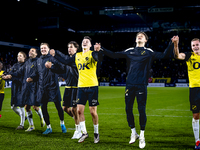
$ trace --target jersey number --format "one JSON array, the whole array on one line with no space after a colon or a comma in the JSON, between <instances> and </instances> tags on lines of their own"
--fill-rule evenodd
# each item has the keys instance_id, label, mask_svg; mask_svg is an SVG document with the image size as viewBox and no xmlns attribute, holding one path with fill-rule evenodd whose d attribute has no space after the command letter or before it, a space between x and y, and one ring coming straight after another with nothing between
<instances>
[{"instance_id":1,"label":"jersey number","mask_svg":"<svg viewBox=\"0 0 200 150\"><path fill-rule=\"evenodd\" d=\"M83 64L79 63L78 65L78 69L81 70L85 70L85 68L90 69L89 66L88 68L89 63L85 64L84 62Z\"/></svg>"},{"instance_id":2,"label":"jersey number","mask_svg":"<svg viewBox=\"0 0 200 150\"><path fill-rule=\"evenodd\" d=\"M200 63L198 62L194 62L193 67L195 69L199 69L200 67Z\"/></svg>"}]
</instances>

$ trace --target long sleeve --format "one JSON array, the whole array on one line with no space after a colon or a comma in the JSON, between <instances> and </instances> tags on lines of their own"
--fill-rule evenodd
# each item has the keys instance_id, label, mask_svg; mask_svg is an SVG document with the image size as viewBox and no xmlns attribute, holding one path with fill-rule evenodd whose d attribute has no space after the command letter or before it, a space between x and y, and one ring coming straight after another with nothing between
<instances>
[{"instance_id":1,"label":"long sleeve","mask_svg":"<svg viewBox=\"0 0 200 150\"><path fill-rule=\"evenodd\" d=\"M92 55L95 61L102 61L103 57L103 52L101 51L97 52L95 51L91 53L93 54Z\"/></svg>"},{"instance_id":2,"label":"long sleeve","mask_svg":"<svg viewBox=\"0 0 200 150\"><path fill-rule=\"evenodd\" d=\"M30 78L32 78L34 82L38 81L39 77L37 65L39 63L37 62L35 66L31 69L33 69L33 71L30 76Z\"/></svg>"},{"instance_id":3,"label":"long sleeve","mask_svg":"<svg viewBox=\"0 0 200 150\"><path fill-rule=\"evenodd\" d=\"M154 55L154 59L164 59L168 57L173 50L174 48L174 43L172 43L171 40L168 46L163 53L161 52L155 52Z\"/></svg>"},{"instance_id":4,"label":"long sleeve","mask_svg":"<svg viewBox=\"0 0 200 150\"><path fill-rule=\"evenodd\" d=\"M58 61L58 60L53 57L52 56L51 61L53 64L51 68L50 69L53 73L62 74L66 72L66 70L65 65L64 65Z\"/></svg>"},{"instance_id":5,"label":"long sleeve","mask_svg":"<svg viewBox=\"0 0 200 150\"><path fill-rule=\"evenodd\" d=\"M103 49L103 53L107 56L113 58L126 58L126 55L124 51L118 52L113 52L104 48L101 49Z\"/></svg>"},{"instance_id":6,"label":"long sleeve","mask_svg":"<svg viewBox=\"0 0 200 150\"><path fill-rule=\"evenodd\" d=\"M16 77L17 78L24 75L24 71L25 71L26 64L25 64L19 68L16 72L10 72L10 75L12 75L12 77Z\"/></svg>"},{"instance_id":7,"label":"long sleeve","mask_svg":"<svg viewBox=\"0 0 200 150\"><path fill-rule=\"evenodd\" d=\"M76 54L71 57L70 57L67 55L62 54L64 55L60 55L61 51L59 54L59 51L56 51L54 58L56 59L63 64L68 65L73 64L71 63L75 62L75 56Z\"/></svg>"}]
</instances>

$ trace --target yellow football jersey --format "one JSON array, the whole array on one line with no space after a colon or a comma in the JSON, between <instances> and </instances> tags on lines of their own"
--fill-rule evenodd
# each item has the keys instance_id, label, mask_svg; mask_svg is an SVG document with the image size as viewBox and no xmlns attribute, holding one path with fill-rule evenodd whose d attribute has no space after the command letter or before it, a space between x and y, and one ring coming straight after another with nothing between
<instances>
[{"instance_id":1,"label":"yellow football jersey","mask_svg":"<svg viewBox=\"0 0 200 150\"><path fill-rule=\"evenodd\" d=\"M196 87L200 87L200 76L199 78L200 72L200 56L196 54L193 52L192 51L190 58L186 61L188 70L189 83L189 87L193 88Z\"/></svg>"},{"instance_id":2,"label":"yellow football jersey","mask_svg":"<svg viewBox=\"0 0 200 150\"><path fill-rule=\"evenodd\" d=\"M6 81L2 79L2 75L4 72L5 71L1 71L0 74L0 93L4 93L5 82Z\"/></svg>"},{"instance_id":3,"label":"yellow football jersey","mask_svg":"<svg viewBox=\"0 0 200 150\"><path fill-rule=\"evenodd\" d=\"M92 55L92 51L91 50L89 51L84 53L82 52L77 53L75 58L75 62L79 73L78 83L78 87L87 87L98 86L97 73L96 75L97 65L97 61L95 61Z\"/></svg>"}]
</instances>

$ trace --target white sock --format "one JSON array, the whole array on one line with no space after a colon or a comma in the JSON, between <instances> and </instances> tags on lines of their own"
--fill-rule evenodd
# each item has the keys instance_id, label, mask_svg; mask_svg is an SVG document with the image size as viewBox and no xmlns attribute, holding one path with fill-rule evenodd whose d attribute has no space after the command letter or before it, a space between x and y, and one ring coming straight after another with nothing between
<instances>
[{"instance_id":1,"label":"white sock","mask_svg":"<svg viewBox=\"0 0 200 150\"><path fill-rule=\"evenodd\" d=\"M99 132L98 128L99 124L95 125L94 126L94 133L99 134Z\"/></svg>"},{"instance_id":2,"label":"white sock","mask_svg":"<svg viewBox=\"0 0 200 150\"><path fill-rule=\"evenodd\" d=\"M137 134L136 129L134 128L131 129L133 135L136 134Z\"/></svg>"},{"instance_id":3,"label":"white sock","mask_svg":"<svg viewBox=\"0 0 200 150\"><path fill-rule=\"evenodd\" d=\"M193 131L195 139L196 142L199 141L199 119L195 120L193 117L192 122Z\"/></svg>"},{"instance_id":4,"label":"white sock","mask_svg":"<svg viewBox=\"0 0 200 150\"><path fill-rule=\"evenodd\" d=\"M43 115L41 109L39 108L38 112L36 109L36 112L40 118L41 119L43 119Z\"/></svg>"},{"instance_id":5,"label":"white sock","mask_svg":"<svg viewBox=\"0 0 200 150\"><path fill-rule=\"evenodd\" d=\"M81 128L79 123L77 126L75 123L75 131L81 132Z\"/></svg>"},{"instance_id":6,"label":"white sock","mask_svg":"<svg viewBox=\"0 0 200 150\"><path fill-rule=\"evenodd\" d=\"M144 130L140 130L140 138L144 138Z\"/></svg>"},{"instance_id":7,"label":"white sock","mask_svg":"<svg viewBox=\"0 0 200 150\"><path fill-rule=\"evenodd\" d=\"M62 125L63 124L64 126L64 120L60 120L60 125Z\"/></svg>"},{"instance_id":8,"label":"white sock","mask_svg":"<svg viewBox=\"0 0 200 150\"><path fill-rule=\"evenodd\" d=\"M30 126L33 126L34 125L32 117L32 111L28 111L30 112L27 112L27 118Z\"/></svg>"},{"instance_id":9,"label":"white sock","mask_svg":"<svg viewBox=\"0 0 200 150\"><path fill-rule=\"evenodd\" d=\"M11 106L11 108L16 114L20 116L21 112L20 108L13 106Z\"/></svg>"},{"instance_id":10,"label":"white sock","mask_svg":"<svg viewBox=\"0 0 200 150\"><path fill-rule=\"evenodd\" d=\"M85 122L86 121L81 121L83 122L80 122L81 131L85 134L87 133Z\"/></svg>"},{"instance_id":11,"label":"white sock","mask_svg":"<svg viewBox=\"0 0 200 150\"><path fill-rule=\"evenodd\" d=\"M48 126L47 124L47 128L51 128L51 127L50 123Z\"/></svg>"},{"instance_id":12,"label":"white sock","mask_svg":"<svg viewBox=\"0 0 200 150\"><path fill-rule=\"evenodd\" d=\"M25 118L25 112L24 107L20 107L21 113L20 115L21 121L20 125L23 126L24 126Z\"/></svg>"}]
</instances>

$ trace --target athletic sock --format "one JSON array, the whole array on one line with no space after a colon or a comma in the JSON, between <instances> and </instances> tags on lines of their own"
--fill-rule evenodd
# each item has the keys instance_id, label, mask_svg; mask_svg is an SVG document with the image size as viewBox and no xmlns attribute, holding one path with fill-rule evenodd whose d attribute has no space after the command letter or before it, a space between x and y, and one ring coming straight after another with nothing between
<instances>
[{"instance_id":1,"label":"athletic sock","mask_svg":"<svg viewBox=\"0 0 200 150\"><path fill-rule=\"evenodd\" d=\"M13 106L11 106L11 108L16 114L20 116L21 112L20 108Z\"/></svg>"},{"instance_id":2,"label":"athletic sock","mask_svg":"<svg viewBox=\"0 0 200 150\"><path fill-rule=\"evenodd\" d=\"M81 128L79 123L77 126L75 123L75 131L81 132Z\"/></svg>"},{"instance_id":3,"label":"athletic sock","mask_svg":"<svg viewBox=\"0 0 200 150\"><path fill-rule=\"evenodd\" d=\"M50 123L48 126L47 124L47 128L51 128L51 127Z\"/></svg>"},{"instance_id":4,"label":"athletic sock","mask_svg":"<svg viewBox=\"0 0 200 150\"><path fill-rule=\"evenodd\" d=\"M64 125L64 120L60 120L60 125Z\"/></svg>"},{"instance_id":5,"label":"athletic sock","mask_svg":"<svg viewBox=\"0 0 200 150\"><path fill-rule=\"evenodd\" d=\"M27 118L30 126L33 126L34 125L32 117L32 111L28 111L30 112L27 112Z\"/></svg>"},{"instance_id":6,"label":"athletic sock","mask_svg":"<svg viewBox=\"0 0 200 150\"><path fill-rule=\"evenodd\" d=\"M136 131L136 129L135 128L131 128L132 134L135 134L133 135L137 134Z\"/></svg>"},{"instance_id":7,"label":"athletic sock","mask_svg":"<svg viewBox=\"0 0 200 150\"><path fill-rule=\"evenodd\" d=\"M21 120L21 121L20 125L23 126L24 126L25 118L25 112L24 107L21 107L19 108L21 112L20 116Z\"/></svg>"},{"instance_id":8,"label":"athletic sock","mask_svg":"<svg viewBox=\"0 0 200 150\"><path fill-rule=\"evenodd\" d=\"M39 108L38 112L36 109L36 112L40 118L41 120L43 117L43 115L41 109Z\"/></svg>"},{"instance_id":9,"label":"athletic sock","mask_svg":"<svg viewBox=\"0 0 200 150\"><path fill-rule=\"evenodd\" d=\"M98 128L99 124L95 125L94 126L94 133L99 134L99 129Z\"/></svg>"},{"instance_id":10,"label":"athletic sock","mask_svg":"<svg viewBox=\"0 0 200 150\"><path fill-rule=\"evenodd\" d=\"M144 130L140 130L140 138L144 138Z\"/></svg>"},{"instance_id":11,"label":"athletic sock","mask_svg":"<svg viewBox=\"0 0 200 150\"><path fill-rule=\"evenodd\" d=\"M192 122L193 131L195 139L196 142L199 141L199 119L195 120L193 117Z\"/></svg>"},{"instance_id":12,"label":"athletic sock","mask_svg":"<svg viewBox=\"0 0 200 150\"><path fill-rule=\"evenodd\" d=\"M81 130L83 133L83 134L87 134L86 125L85 126L85 121L81 121L83 122L80 122Z\"/></svg>"}]
</instances>

